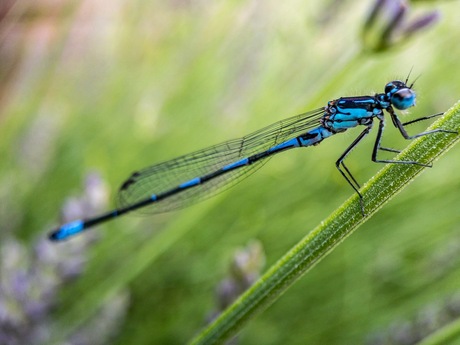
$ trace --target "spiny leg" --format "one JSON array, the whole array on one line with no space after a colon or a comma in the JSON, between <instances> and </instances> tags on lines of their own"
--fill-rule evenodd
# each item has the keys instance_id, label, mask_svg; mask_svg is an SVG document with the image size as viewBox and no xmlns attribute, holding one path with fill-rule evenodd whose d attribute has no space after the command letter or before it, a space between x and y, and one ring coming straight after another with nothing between
<instances>
[{"instance_id":1,"label":"spiny leg","mask_svg":"<svg viewBox=\"0 0 460 345\"><path fill-rule=\"evenodd\" d=\"M373 162L382 163L388 163L405 164L409 164L418 165L426 167L430 167L433 165L429 164L426 164L414 161L405 161L387 160L383 160L377 159L378 150L381 149L380 145L384 128L384 121L382 117L380 120L379 118L379 125L375 142L372 154L372 160Z\"/></svg>"},{"instance_id":2,"label":"spiny leg","mask_svg":"<svg viewBox=\"0 0 460 345\"><path fill-rule=\"evenodd\" d=\"M414 135L410 136L405 129L403 125L406 125L425 120L442 115L444 113L440 113L424 117L419 118L402 124L392 107L389 107L387 110L390 114L393 123L399 130L402 135L405 139L412 139L426 135L436 133L446 133L459 134L455 131L441 129L437 129L424 132ZM387 160L383 160L377 159L377 154L378 150L382 150L386 151L399 153L398 150L384 148L380 146L382 135L384 128L384 124L383 119L379 119L379 127L372 155L373 162L384 163L409 164L418 165L426 167L432 167L432 164L428 164L422 163L415 161L405 161Z\"/></svg>"},{"instance_id":3,"label":"spiny leg","mask_svg":"<svg viewBox=\"0 0 460 345\"><path fill-rule=\"evenodd\" d=\"M336 162L336 166L339 171L346 180L352 187L358 195L360 199L361 210L363 217L365 216L363 196L359 191L360 186L349 170L346 166L343 161L348 155L370 131L372 127L372 121L360 134L352 143L342 154ZM341 169L341 165L345 171L345 172Z\"/></svg>"},{"instance_id":4,"label":"spiny leg","mask_svg":"<svg viewBox=\"0 0 460 345\"><path fill-rule=\"evenodd\" d=\"M377 149L384 151L396 153L400 153L401 151L402 150L398 150L390 148L382 147L381 146Z\"/></svg>"},{"instance_id":5,"label":"spiny leg","mask_svg":"<svg viewBox=\"0 0 460 345\"><path fill-rule=\"evenodd\" d=\"M418 118L401 124L404 128L407 125L426 120L443 115L445 113L438 113L432 115ZM396 153L400 153L402 151L390 148L379 146L378 149L384 151ZM393 122L398 129L399 127L395 121L400 121L396 114L395 115L395 120L392 115L392 118ZM434 132L436 132L458 133L456 131L442 130L437 130ZM421 133L417 136L434 133L430 131L426 133ZM409 139L411 138L407 138L405 139ZM391 115L391 110L390 113Z\"/></svg>"},{"instance_id":6,"label":"spiny leg","mask_svg":"<svg viewBox=\"0 0 460 345\"><path fill-rule=\"evenodd\" d=\"M351 173L348 168L342 160L341 165L344 169L348 175L352 180L354 184L358 189L361 188L360 184L359 184Z\"/></svg>"},{"instance_id":7,"label":"spiny leg","mask_svg":"<svg viewBox=\"0 0 460 345\"><path fill-rule=\"evenodd\" d=\"M436 129L427 131L413 135L412 136L408 134L404 126L410 124L421 121L426 120L443 114L441 113L419 118L402 124L392 107L386 109L389 113L391 117L392 121L395 126L400 132L402 136L406 139L414 139L426 135L436 133L445 133L458 134L458 132L456 131L441 129Z\"/></svg>"},{"instance_id":8,"label":"spiny leg","mask_svg":"<svg viewBox=\"0 0 460 345\"><path fill-rule=\"evenodd\" d=\"M422 117L406 122L401 124L404 126L418 122L426 120L443 115L444 113L442 112L440 113L435 114L428 116Z\"/></svg>"}]
</instances>

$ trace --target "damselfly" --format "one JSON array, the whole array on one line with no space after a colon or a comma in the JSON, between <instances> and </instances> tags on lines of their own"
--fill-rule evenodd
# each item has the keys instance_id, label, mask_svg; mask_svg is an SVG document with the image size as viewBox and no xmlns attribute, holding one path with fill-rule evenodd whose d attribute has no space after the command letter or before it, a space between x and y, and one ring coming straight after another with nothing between
<instances>
[{"instance_id":1,"label":"damselfly","mask_svg":"<svg viewBox=\"0 0 460 345\"><path fill-rule=\"evenodd\" d=\"M407 86L408 78L404 82L396 80L386 84L384 92L373 96L344 97L330 101L325 107L280 121L239 139L232 140L134 172L122 185L118 193L118 208L94 218L74 221L63 225L49 235L50 240L64 240L91 227L135 210L141 209L150 213L169 211L186 206L220 192L225 187L233 185L258 169L273 155L295 148L312 146L335 134L344 132L350 128L364 125L364 129L336 161L336 167L360 198L362 215L365 216L363 197L359 191L360 186L343 161L371 130L376 118L378 122L377 134L371 157L372 161L382 163L413 164L423 166L432 165L414 161L383 160L376 158L379 150L397 153L401 151L380 146L385 123L384 110L388 113L394 125L406 140L438 132L449 133L458 133L454 131L439 129L431 130L410 136L405 129L406 125L441 115L437 114L420 118L404 123L400 121L394 109L405 110L415 105L416 97L411 85Z\"/></svg>"}]
</instances>

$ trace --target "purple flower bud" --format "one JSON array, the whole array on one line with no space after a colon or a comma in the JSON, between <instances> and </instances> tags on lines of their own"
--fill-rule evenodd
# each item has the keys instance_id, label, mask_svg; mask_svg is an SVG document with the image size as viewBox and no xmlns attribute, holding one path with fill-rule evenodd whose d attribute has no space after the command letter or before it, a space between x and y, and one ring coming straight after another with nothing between
<instances>
[{"instance_id":1,"label":"purple flower bud","mask_svg":"<svg viewBox=\"0 0 460 345\"><path fill-rule=\"evenodd\" d=\"M434 24L439 20L441 16L439 12L435 10L435 11L430 12L415 19L404 29L406 34L410 35L420 30L430 26Z\"/></svg>"},{"instance_id":2,"label":"purple flower bud","mask_svg":"<svg viewBox=\"0 0 460 345\"><path fill-rule=\"evenodd\" d=\"M217 310L210 313L207 319L211 321L216 317L235 300L259 278L262 269L265 263L265 258L262 246L259 241L253 241L244 248L236 250L231 264L229 270L229 275L220 282L216 290Z\"/></svg>"},{"instance_id":3,"label":"purple flower bud","mask_svg":"<svg viewBox=\"0 0 460 345\"><path fill-rule=\"evenodd\" d=\"M79 240L61 244L57 246L48 241L44 236L40 236L38 240L30 249L14 239L4 240L0 246L0 344L49 344L52 334L53 316L52 312L58 300L59 288L82 275L86 261L86 253L91 240L86 236ZM125 314L129 297L127 293L122 292L105 303L101 308L102 313L89 322L87 327L82 327L65 342L76 344L72 339L85 339L87 344L97 344L108 343L107 339L117 332ZM80 197L69 198L62 210L63 218L69 220L86 216L85 212L97 212L97 208L104 207L107 199L107 191L101 178L96 174L89 174L87 181L84 194Z\"/></svg>"},{"instance_id":4,"label":"purple flower bud","mask_svg":"<svg viewBox=\"0 0 460 345\"><path fill-rule=\"evenodd\" d=\"M385 51L398 45L405 41L414 34L419 31L434 24L438 20L439 16L438 11L432 11L409 20L410 7L407 1L403 0L376 0L376 1L368 16L363 27L362 36L363 47L365 51L374 52L378 52Z\"/></svg>"}]
</instances>

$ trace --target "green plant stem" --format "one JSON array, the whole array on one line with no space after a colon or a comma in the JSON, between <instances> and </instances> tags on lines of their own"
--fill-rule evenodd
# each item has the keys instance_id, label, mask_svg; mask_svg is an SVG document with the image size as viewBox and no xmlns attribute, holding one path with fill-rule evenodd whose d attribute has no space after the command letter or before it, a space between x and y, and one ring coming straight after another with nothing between
<instances>
[{"instance_id":1,"label":"green plant stem","mask_svg":"<svg viewBox=\"0 0 460 345\"><path fill-rule=\"evenodd\" d=\"M238 332L252 317L266 308L279 298L291 285L362 224L405 186L424 170L423 166L404 164L388 164L380 171L362 188L361 192L364 198L367 217L362 217L358 198L355 194L290 250L258 281L231 306L200 334L193 340L191 344L214 344L222 342ZM459 136L455 134L441 133L436 133L415 139L402 153L397 156L395 160L414 160L425 163L434 161L458 141ZM429 129L443 128L456 131L460 131L460 100L440 119L433 124Z\"/></svg>"},{"instance_id":2,"label":"green plant stem","mask_svg":"<svg viewBox=\"0 0 460 345\"><path fill-rule=\"evenodd\" d=\"M450 344L454 344L456 339L458 341L460 338L460 319L456 319L458 320L453 321L420 342L419 341L418 345L435 345Z\"/></svg>"}]
</instances>

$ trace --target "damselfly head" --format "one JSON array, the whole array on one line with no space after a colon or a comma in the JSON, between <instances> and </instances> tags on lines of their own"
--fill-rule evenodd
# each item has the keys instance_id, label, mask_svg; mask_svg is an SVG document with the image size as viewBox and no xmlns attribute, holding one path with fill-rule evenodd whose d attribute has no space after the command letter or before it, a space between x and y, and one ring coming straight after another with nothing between
<instances>
[{"instance_id":1,"label":"damselfly head","mask_svg":"<svg viewBox=\"0 0 460 345\"><path fill-rule=\"evenodd\" d=\"M393 81L388 83L385 87L385 94L388 98L391 104L396 108L400 110L404 110L409 108L415 105L416 101L416 96L415 92L411 88L411 86L407 86L405 82L399 81Z\"/></svg>"}]
</instances>

